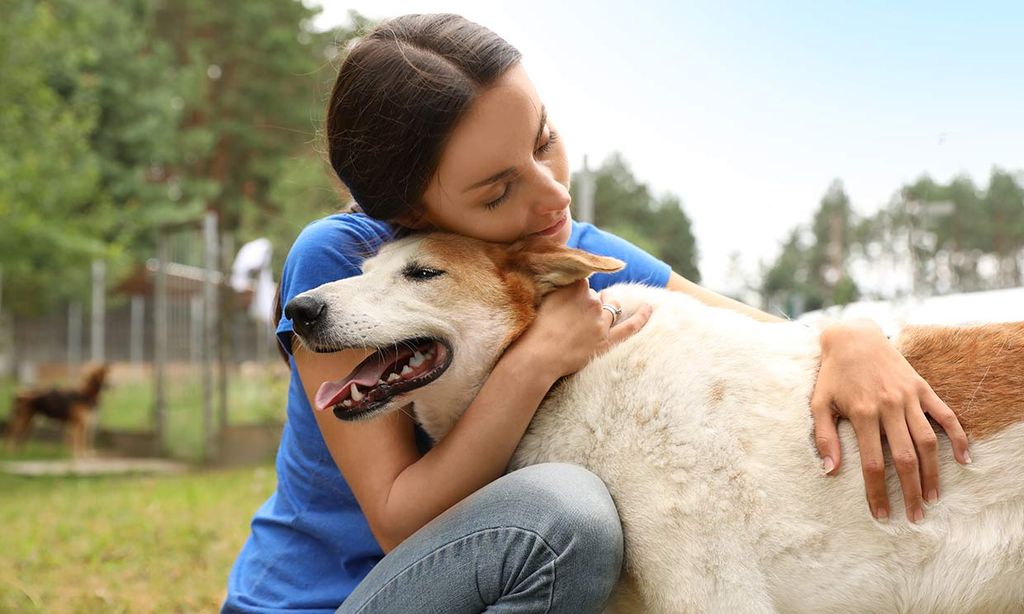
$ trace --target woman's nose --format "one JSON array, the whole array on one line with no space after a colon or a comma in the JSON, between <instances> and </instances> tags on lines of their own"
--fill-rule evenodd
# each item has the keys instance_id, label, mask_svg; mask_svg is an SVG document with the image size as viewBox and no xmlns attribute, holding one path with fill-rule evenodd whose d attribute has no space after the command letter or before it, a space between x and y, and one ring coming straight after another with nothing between
<instances>
[{"instance_id":1,"label":"woman's nose","mask_svg":"<svg viewBox=\"0 0 1024 614\"><path fill-rule=\"evenodd\" d=\"M571 202L571 198L568 188L554 176L550 169L541 167L536 184L536 192L534 198L534 209L541 214L560 211L568 207Z\"/></svg>"}]
</instances>

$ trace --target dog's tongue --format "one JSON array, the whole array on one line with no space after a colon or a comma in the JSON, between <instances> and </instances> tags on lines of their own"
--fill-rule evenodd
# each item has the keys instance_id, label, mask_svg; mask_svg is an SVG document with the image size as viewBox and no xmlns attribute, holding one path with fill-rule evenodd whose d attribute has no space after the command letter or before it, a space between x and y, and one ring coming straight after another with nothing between
<instances>
[{"instance_id":1,"label":"dog's tongue","mask_svg":"<svg viewBox=\"0 0 1024 614\"><path fill-rule=\"evenodd\" d=\"M317 392L314 399L316 409L321 411L334 406L349 397L348 393L350 386L354 383L365 389L373 387L381 377L387 367L392 363L379 353L362 362L351 374L340 380L323 382Z\"/></svg>"}]
</instances>

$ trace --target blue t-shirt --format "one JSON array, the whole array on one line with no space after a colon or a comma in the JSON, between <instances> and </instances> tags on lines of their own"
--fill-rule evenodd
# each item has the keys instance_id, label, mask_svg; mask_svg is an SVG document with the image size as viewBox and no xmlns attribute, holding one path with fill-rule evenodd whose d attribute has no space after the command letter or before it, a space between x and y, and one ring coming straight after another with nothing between
<instances>
[{"instance_id":1,"label":"blue t-shirt","mask_svg":"<svg viewBox=\"0 0 1024 614\"><path fill-rule=\"evenodd\" d=\"M250 534L230 573L224 612L333 612L383 556L352 492L335 465L324 442L292 359L286 422L276 460L278 487L253 517ZM281 282L281 303L322 284L360 274L362 262L393 236L390 226L361 214L336 214L312 223L299 234L286 259ZM590 286L597 291L619 282L635 282L662 287L667 284L671 268L630 243L588 224L573 222L568 245L595 254L615 257L628 264L621 272L591 275ZM276 331L284 349L291 351L292 322L283 316Z\"/></svg>"}]
</instances>

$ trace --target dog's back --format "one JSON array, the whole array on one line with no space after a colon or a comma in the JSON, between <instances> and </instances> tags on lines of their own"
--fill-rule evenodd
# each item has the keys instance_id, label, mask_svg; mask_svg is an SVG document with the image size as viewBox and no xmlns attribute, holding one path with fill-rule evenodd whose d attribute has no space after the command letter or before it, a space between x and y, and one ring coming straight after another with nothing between
<instances>
[{"instance_id":1,"label":"dog's back","mask_svg":"<svg viewBox=\"0 0 1024 614\"><path fill-rule=\"evenodd\" d=\"M77 406L89 407L88 402L79 391L53 388L43 391L27 392L19 393L15 401L15 407L29 408L34 415L41 415L57 421L65 422L72 419L73 408Z\"/></svg>"},{"instance_id":2,"label":"dog's back","mask_svg":"<svg viewBox=\"0 0 1024 614\"><path fill-rule=\"evenodd\" d=\"M708 308L687 297L652 289L616 288L613 296L626 306L649 301L658 306L647 327L566 382L540 409L514 460L516 466L551 460L577 462L590 468L607 482L623 521L629 579L641 601L636 611L852 612L1020 611L1024 599L1024 474L1017 469L1024 458L1024 387L1017 386L1024 357L1019 335L1024 325L990 327L971 331L918 330L901 341L915 365L961 416L972 437L973 465L958 467L943 437L940 451L943 495L921 524L908 523L899 505L889 523L878 523L867 512L855 438L849 424L840 425L845 460L837 477L823 477L814 447L809 403L820 348L816 333L794 323L763 324L732 313ZM900 500L898 480L890 468L889 497ZM987 380L1000 392L981 394Z\"/></svg>"}]
</instances>

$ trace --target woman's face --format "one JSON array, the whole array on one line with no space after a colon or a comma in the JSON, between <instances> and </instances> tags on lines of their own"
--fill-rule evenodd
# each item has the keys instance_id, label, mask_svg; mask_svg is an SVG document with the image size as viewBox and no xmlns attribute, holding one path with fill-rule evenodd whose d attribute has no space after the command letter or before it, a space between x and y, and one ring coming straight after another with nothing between
<instances>
[{"instance_id":1,"label":"woman's face","mask_svg":"<svg viewBox=\"0 0 1024 614\"><path fill-rule=\"evenodd\" d=\"M438 169L423 195L425 213L416 226L430 226L484 240L507 243L531 235L541 234L564 245L571 232L569 213L569 166L564 146L552 129L540 99L521 65L517 64L477 98L457 125L443 151Z\"/></svg>"}]
</instances>

